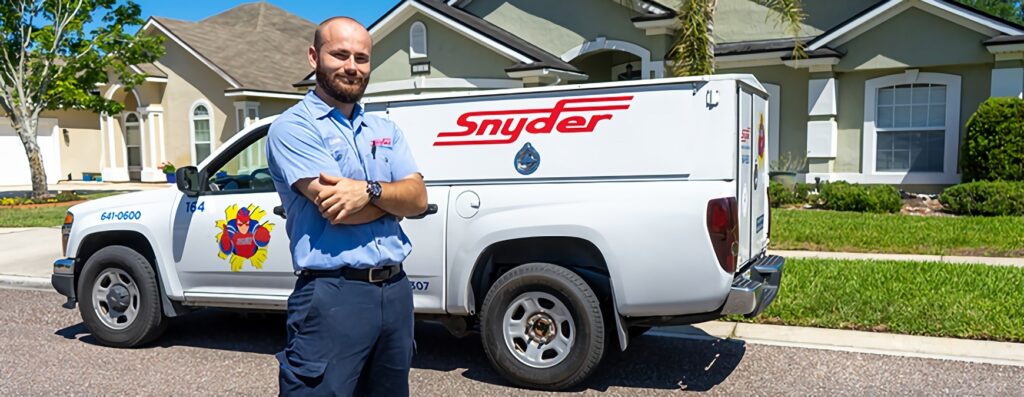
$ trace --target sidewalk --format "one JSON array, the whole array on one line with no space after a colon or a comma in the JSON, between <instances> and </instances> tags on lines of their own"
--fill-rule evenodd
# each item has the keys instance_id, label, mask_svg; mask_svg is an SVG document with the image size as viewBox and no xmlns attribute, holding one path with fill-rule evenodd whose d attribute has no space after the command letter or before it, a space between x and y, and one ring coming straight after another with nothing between
<instances>
[{"instance_id":1,"label":"sidewalk","mask_svg":"<svg viewBox=\"0 0 1024 397\"><path fill-rule=\"evenodd\" d=\"M883 260L906 261L939 262L961 264L980 264L998 266L1024 267L1024 258L992 257L950 256L928 255L900 254L858 253L832 252L770 250L769 254L781 256L787 258L807 258L861 260Z\"/></svg>"}]
</instances>

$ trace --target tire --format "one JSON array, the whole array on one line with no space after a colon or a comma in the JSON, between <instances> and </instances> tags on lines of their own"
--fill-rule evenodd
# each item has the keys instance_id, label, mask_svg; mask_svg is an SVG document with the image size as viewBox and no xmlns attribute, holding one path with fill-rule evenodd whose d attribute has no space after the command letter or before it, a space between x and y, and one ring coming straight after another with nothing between
<instances>
[{"instance_id":1,"label":"tire","mask_svg":"<svg viewBox=\"0 0 1024 397\"><path fill-rule=\"evenodd\" d=\"M167 323L162 312L160 291L154 270L148 260L133 249L123 246L110 246L101 249L92 255L85 264L78 282L79 309L84 323L99 343L107 346L128 348L143 345L159 337L166 327Z\"/></svg>"},{"instance_id":2,"label":"tire","mask_svg":"<svg viewBox=\"0 0 1024 397\"><path fill-rule=\"evenodd\" d=\"M518 386L546 390L559 390L575 386L587 378L601 361L606 349L605 321L598 296L582 278L568 269L550 264L534 263L519 266L502 275L488 291L481 310L481 330L483 347L492 366L507 379Z\"/></svg>"}]
</instances>

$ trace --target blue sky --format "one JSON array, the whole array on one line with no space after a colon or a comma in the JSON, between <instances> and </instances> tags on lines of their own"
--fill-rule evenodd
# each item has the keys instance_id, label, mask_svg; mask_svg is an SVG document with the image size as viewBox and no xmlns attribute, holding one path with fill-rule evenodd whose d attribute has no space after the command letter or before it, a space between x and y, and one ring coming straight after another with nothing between
<instances>
[{"instance_id":1,"label":"blue sky","mask_svg":"<svg viewBox=\"0 0 1024 397\"><path fill-rule=\"evenodd\" d=\"M339 15L349 16L368 26L399 2L399 0L368 0L298 1L270 0L268 2L287 11L317 23L329 17ZM190 21L196 21L232 8L248 1L227 0L134 0L141 7L143 19L153 16L160 16Z\"/></svg>"}]
</instances>

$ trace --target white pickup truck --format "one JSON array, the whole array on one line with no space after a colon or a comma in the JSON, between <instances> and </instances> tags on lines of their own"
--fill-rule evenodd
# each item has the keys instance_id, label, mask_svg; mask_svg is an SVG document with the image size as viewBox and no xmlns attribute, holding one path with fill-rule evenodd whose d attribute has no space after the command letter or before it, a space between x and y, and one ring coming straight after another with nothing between
<instances>
[{"instance_id":1,"label":"white pickup truck","mask_svg":"<svg viewBox=\"0 0 1024 397\"><path fill-rule=\"evenodd\" d=\"M427 213L401 222L415 249L405 263L418 317L443 323L453 333L479 332L488 358L499 372L518 385L546 389L568 388L587 378L610 348L626 348L629 338L655 326L699 323L731 314L758 315L778 294L784 259L766 254L769 234L765 148L768 137L767 94L758 82L746 74L373 99L365 101L367 111L392 120L402 129L426 178L430 205ZM159 337L167 319L203 307L283 311L295 281L280 203L267 170L264 142L271 118L267 118L234 136L198 166L178 169L177 189L140 192L91 201L71 207L63 228L65 257L54 264L53 287L68 298L67 309L79 302L82 319L100 343L121 347L138 346Z\"/></svg>"}]
</instances>

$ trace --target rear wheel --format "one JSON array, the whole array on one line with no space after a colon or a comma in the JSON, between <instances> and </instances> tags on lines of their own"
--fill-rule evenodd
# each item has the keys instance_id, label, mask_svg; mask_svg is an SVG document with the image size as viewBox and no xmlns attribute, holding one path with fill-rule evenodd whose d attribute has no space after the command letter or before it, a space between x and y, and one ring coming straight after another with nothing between
<instances>
[{"instance_id":1,"label":"rear wheel","mask_svg":"<svg viewBox=\"0 0 1024 397\"><path fill-rule=\"evenodd\" d=\"M122 246L110 246L97 251L87 261L79 278L78 289L80 300L80 312L84 323L100 344L117 347L133 347L147 343L160 335L166 326L161 307L160 292L153 267L145 257L130 248Z\"/></svg>"},{"instance_id":2,"label":"rear wheel","mask_svg":"<svg viewBox=\"0 0 1024 397\"><path fill-rule=\"evenodd\" d=\"M483 346L492 365L504 376L517 385L539 389L556 390L571 387L583 381L596 368L605 352L605 326L600 301L595 293L583 279L568 269L556 265L535 263L523 265L510 270L497 280L488 292L481 309L481 327Z\"/></svg>"}]
</instances>

